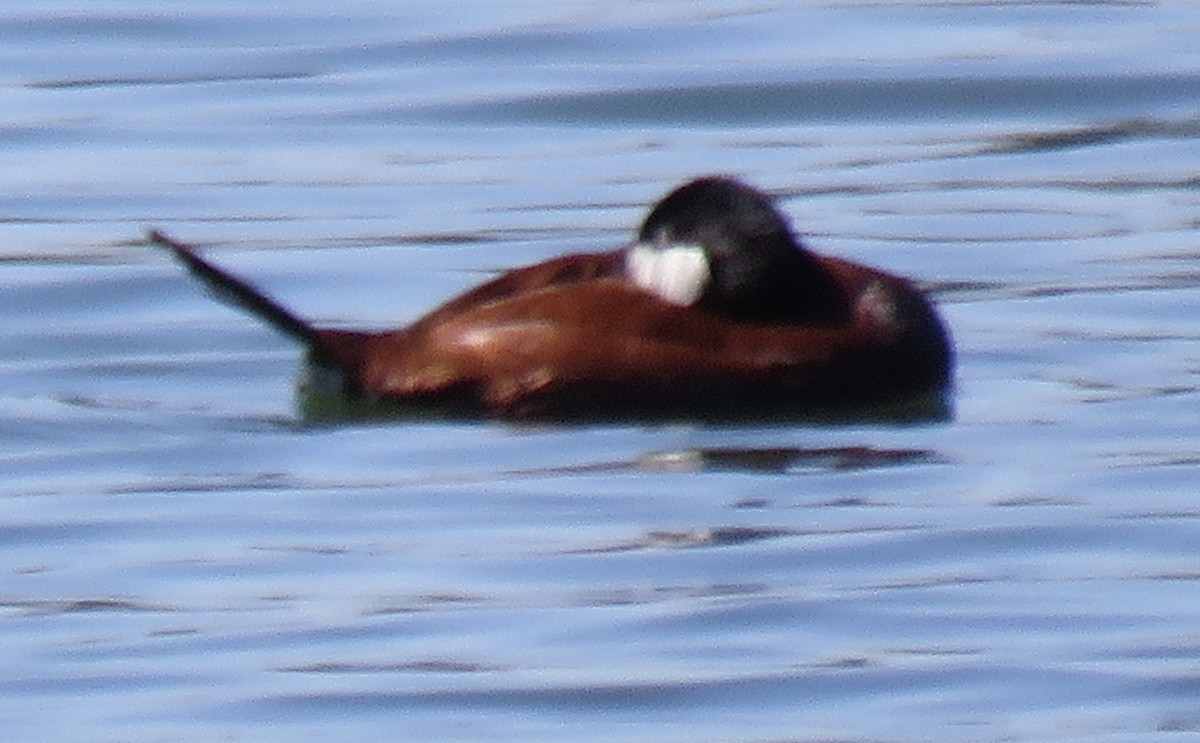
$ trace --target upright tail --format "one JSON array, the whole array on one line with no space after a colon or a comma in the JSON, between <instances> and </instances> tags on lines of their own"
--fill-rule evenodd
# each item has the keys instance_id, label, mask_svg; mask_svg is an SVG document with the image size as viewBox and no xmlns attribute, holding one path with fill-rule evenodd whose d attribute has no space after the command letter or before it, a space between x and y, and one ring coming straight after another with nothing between
<instances>
[{"instance_id":1,"label":"upright tail","mask_svg":"<svg viewBox=\"0 0 1200 743\"><path fill-rule=\"evenodd\" d=\"M358 394L361 385L360 371L370 347L371 334L360 331L332 329L319 329L296 315L250 283L233 275L202 257L193 246L178 241L156 229L147 233L148 239L171 250L180 261L216 295L248 311L278 331L307 346L309 360L319 366L337 371L341 393Z\"/></svg>"},{"instance_id":2,"label":"upright tail","mask_svg":"<svg viewBox=\"0 0 1200 743\"><path fill-rule=\"evenodd\" d=\"M248 282L236 277L200 256L193 246L178 241L154 228L147 233L149 240L170 249L186 266L190 272L198 278L217 295L248 311L282 333L299 341L315 351L323 346L322 333Z\"/></svg>"}]
</instances>

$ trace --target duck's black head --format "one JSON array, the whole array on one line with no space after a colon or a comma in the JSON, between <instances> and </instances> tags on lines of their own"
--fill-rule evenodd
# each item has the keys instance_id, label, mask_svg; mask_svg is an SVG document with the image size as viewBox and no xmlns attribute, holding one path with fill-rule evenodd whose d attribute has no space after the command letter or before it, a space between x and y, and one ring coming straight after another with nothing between
<instances>
[{"instance_id":1,"label":"duck's black head","mask_svg":"<svg viewBox=\"0 0 1200 743\"><path fill-rule=\"evenodd\" d=\"M630 280L667 301L684 306L698 306L734 319L758 322L786 322L832 315L842 309L829 306L837 293L819 260L797 243L785 219L766 194L729 177L703 177L675 189L654 206L640 228L637 239L626 254L625 271Z\"/></svg>"}]
</instances>

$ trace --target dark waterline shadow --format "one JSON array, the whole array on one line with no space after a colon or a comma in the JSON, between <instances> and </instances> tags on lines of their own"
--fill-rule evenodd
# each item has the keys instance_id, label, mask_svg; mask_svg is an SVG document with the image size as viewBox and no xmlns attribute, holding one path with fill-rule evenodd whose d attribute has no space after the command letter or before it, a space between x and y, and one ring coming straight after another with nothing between
<instances>
[{"instance_id":1,"label":"dark waterline shadow","mask_svg":"<svg viewBox=\"0 0 1200 743\"><path fill-rule=\"evenodd\" d=\"M692 410L664 409L654 410L632 405L623 409L608 407L585 407L573 412L500 418L480 414L475 405L464 405L454 400L408 402L360 397L299 388L296 397L296 406L301 425L317 427L394 422L475 422L498 421L511 424L575 428L620 424L696 424L712 427L791 424L835 427L868 423L904 425L949 422L954 418L953 390L933 390L900 398L857 405L817 406L807 402L787 403L730 402Z\"/></svg>"}]
</instances>

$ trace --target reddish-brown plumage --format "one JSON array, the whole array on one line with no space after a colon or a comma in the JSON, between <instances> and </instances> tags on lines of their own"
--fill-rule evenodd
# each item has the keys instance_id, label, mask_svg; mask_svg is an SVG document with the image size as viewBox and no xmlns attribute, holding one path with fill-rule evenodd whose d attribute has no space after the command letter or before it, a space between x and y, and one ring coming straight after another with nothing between
<instances>
[{"instance_id":1,"label":"reddish-brown plumage","mask_svg":"<svg viewBox=\"0 0 1200 743\"><path fill-rule=\"evenodd\" d=\"M375 397L460 404L493 414L515 416L678 414L733 414L777 404L786 407L869 404L944 386L949 370L942 330L929 305L907 281L837 258L820 258L844 291L851 313L845 324L817 327L738 323L696 308L673 306L624 281L617 272L621 252L569 256L510 272L451 301L404 329L372 334L323 331L314 359L342 369L351 390Z\"/></svg>"},{"instance_id":2,"label":"reddish-brown plumage","mask_svg":"<svg viewBox=\"0 0 1200 743\"><path fill-rule=\"evenodd\" d=\"M741 317L713 300L684 305L668 302L627 277L626 250L565 256L506 273L450 300L404 329L374 333L311 328L248 284L211 265L188 247L155 232L154 239L170 246L203 279L309 346L312 364L339 371L347 395L443 406L451 410L514 417L738 416L886 402L943 390L950 382L952 359L948 337L932 306L909 281L859 264L804 252L812 260L798 294L815 298L795 314Z\"/></svg>"}]
</instances>

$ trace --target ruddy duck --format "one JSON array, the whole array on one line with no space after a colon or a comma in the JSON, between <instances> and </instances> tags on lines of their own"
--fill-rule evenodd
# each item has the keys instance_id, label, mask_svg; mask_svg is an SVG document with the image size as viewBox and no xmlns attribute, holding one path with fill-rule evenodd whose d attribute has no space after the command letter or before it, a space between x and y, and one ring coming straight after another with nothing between
<instances>
[{"instance_id":1,"label":"ruddy duck","mask_svg":"<svg viewBox=\"0 0 1200 743\"><path fill-rule=\"evenodd\" d=\"M952 377L953 357L948 334L932 305L910 281L848 260L814 254L801 245L767 195L730 177L703 177L675 189L652 208L630 245L606 252L567 255L505 273L449 301L405 328L380 333L316 328L250 284L214 265L189 246L153 230L149 239L171 249L201 281L308 348L310 365L336 374L342 394L353 399L385 400L458 412L518 418L730 417L873 405L944 393Z\"/></svg>"}]
</instances>

